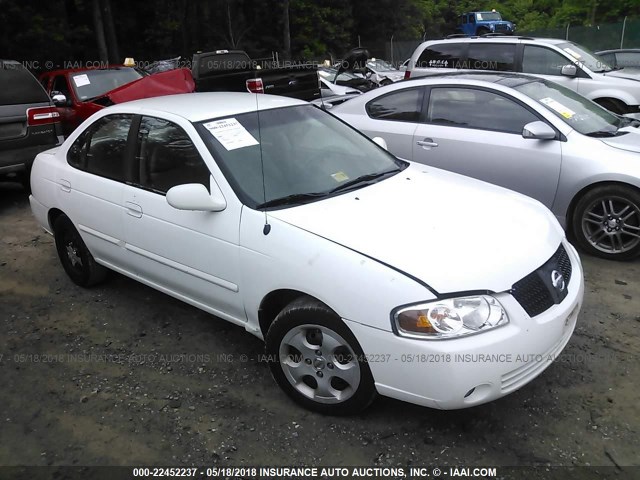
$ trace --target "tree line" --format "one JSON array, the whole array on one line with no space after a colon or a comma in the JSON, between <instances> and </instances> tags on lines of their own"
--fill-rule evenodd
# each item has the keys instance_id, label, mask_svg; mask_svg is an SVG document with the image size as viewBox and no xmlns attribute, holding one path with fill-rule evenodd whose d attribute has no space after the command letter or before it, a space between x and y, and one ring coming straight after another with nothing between
<instances>
[{"instance_id":1,"label":"tree line","mask_svg":"<svg viewBox=\"0 0 640 480\"><path fill-rule=\"evenodd\" d=\"M61 62L98 60L122 63L124 56L150 60L182 56L188 60L193 52L217 49L244 49L256 58L270 56L272 52L278 52L281 59L315 59L340 56L353 47L382 41L440 37L454 32L458 15L467 11L496 9L508 20L515 22L520 32L572 25L593 25L621 20L625 16L640 15L640 1L632 0L503 0L492 2L465 0L281 0L268 1L248 0L156 0L143 2L127 0L0 0L0 58L12 58L24 61L50 61L57 65Z\"/></svg>"}]
</instances>

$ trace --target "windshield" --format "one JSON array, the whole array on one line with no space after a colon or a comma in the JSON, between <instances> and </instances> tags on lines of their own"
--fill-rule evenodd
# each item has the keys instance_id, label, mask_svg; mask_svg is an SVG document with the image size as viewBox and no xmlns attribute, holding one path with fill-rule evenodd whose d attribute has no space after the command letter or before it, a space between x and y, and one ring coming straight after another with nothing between
<instances>
[{"instance_id":1,"label":"windshield","mask_svg":"<svg viewBox=\"0 0 640 480\"><path fill-rule=\"evenodd\" d=\"M99 70L89 70L81 72L77 72L70 75L72 85L78 98L83 101L98 97L123 85L127 84L143 77L141 73L132 68L123 67L118 68Z\"/></svg>"},{"instance_id":2,"label":"windshield","mask_svg":"<svg viewBox=\"0 0 640 480\"><path fill-rule=\"evenodd\" d=\"M557 46L576 60L580 64L585 66L593 72L598 73L614 70L605 60L596 56L584 47L578 45L574 43L568 42L566 43L558 44Z\"/></svg>"},{"instance_id":3,"label":"windshield","mask_svg":"<svg viewBox=\"0 0 640 480\"><path fill-rule=\"evenodd\" d=\"M197 130L241 201L252 208L262 208L264 203L280 199L293 198L287 205L303 203L344 192L371 183L373 178L354 181L366 176L381 179L405 168L408 164L394 157L361 134L325 112L311 105L303 105L259 111L260 132L258 128L258 114L254 112L196 123Z\"/></svg>"},{"instance_id":4,"label":"windshield","mask_svg":"<svg viewBox=\"0 0 640 480\"><path fill-rule=\"evenodd\" d=\"M481 13L476 13L476 17L478 21L501 21L502 19L500 13L496 12L479 12Z\"/></svg>"},{"instance_id":5,"label":"windshield","mask_svg":"<svg viewBox=\"0 0 640 480\"><path fill-rule=\"evenodd\" d=\"M367 61L367 67L374 71L395 71L397 70L393 65L388 62L384 60L377 59L375 60L371 60Z\"/></svg>"},{"instance_id":6,"label":"windshield","mask_svg":"<svg viewBox=\"0 0 640 480\"><path fill-rule=\"evenodd\" d=\"M516 86L514 88L538 102L574 129L585 135L615 134L621 123L621 119L593 102L560 85L550 82L539 80Z\"/></svg>"}]
</instances>

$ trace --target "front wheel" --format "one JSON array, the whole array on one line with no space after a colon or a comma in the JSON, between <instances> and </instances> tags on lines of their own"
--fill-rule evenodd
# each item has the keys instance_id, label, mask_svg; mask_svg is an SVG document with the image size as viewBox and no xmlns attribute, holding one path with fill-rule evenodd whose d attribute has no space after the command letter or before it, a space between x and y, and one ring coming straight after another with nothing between
<instances>
[{"instance_id":1,"label":"front wheel","mask_svg":"<svg viewBox=\"0 0 640 480\"><path fill-rule=\"evenodd\" d=\"M583 196L576 205L572 218L572 231L576 242L581 249L590 254L603 258L615 260L626 260L636 257L640 252L640 193L631 187L625 186L608 185L594 188Z\"/></svg>"},{"instance_id":2,"label":"front wheel","mask_svg":"<svg viewBox=\"0 0 640 480\"><path fill-rule=\"evenodd\" d=\"M308 409L327 414L342 415L357 413L365 408L372 402L376 395L373 378L361 348L355 337L338 316L319 301L306 297L301 297L291 303L281 311L269 328L266 338L266 351L270 359L270 366L273 377L282 389L294 400Z\"/></svg>"},{"instance_id":3,"label":"front wheel","mask_svg":"<svg viewBox=\"0 0 640 480\"><path fill-rule=\"evenodd\" d=\"M629 109L627 105L623 102L616 99L606 98L594 100L598 104L609 111L619 115L623 115L629 113Z\"/></svg>"}]
</instances>

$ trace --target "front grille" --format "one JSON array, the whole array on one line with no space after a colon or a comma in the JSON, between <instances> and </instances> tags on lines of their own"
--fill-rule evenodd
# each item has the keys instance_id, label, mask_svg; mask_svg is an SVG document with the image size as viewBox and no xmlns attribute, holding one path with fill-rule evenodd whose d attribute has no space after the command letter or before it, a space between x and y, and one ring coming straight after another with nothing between
<instances>
[{"instance_id":1,"label":"front grille","mask_svg":"<svg viewBox=\"0 0 640 480\"><path fill-rule=\"evenodd\" d=\"M533 272L514 284L510 292L531 317L539 315L555 304L559 304L567 295L567 287L571 278L572 268L569 257L562 243L559 248L547 262ZM562 274L562 280L558 277L557 273ZM555 278L557 285L553 286Z\"/></svg>"},{"instance_id":2,"label":"front grille","mask_svg":"<svg viewBox=\"0 0 640 480\"><path fill-rule=\"evenodd\" d=\"M507 25L505 24L498 24L496 25L495 26L495 32L506 32L507 30Z\"/></svg>"}]
</instances>

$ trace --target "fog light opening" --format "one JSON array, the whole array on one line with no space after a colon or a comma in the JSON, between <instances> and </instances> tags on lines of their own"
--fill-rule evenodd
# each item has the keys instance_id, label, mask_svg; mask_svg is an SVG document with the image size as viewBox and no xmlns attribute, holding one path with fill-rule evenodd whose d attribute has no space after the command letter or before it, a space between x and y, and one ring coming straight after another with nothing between
<instances>
[{"instance_id":1,"label":"fog light opening","mask_svg":"<svg viewBox=\"0 0 640 480\"><path fill-rule=\"evenodd\" d=\"M484 383L476 386L472 388L464 395L463 400L464 404L477 404L482 403L487 400L490 396L492 391L492 385L488 383Z\"/></svg>"}]
</instances>

